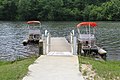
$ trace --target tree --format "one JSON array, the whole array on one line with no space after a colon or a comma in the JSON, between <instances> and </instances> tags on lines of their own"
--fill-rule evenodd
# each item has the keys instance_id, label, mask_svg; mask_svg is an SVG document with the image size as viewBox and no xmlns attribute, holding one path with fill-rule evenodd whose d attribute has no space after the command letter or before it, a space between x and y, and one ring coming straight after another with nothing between
<instances>
[{"instance_id":1,"label":"tree","mask_svg":"<svg viewBox=\"0 0 120 80\"><path fill-rule=\"evenodd\" d=\"M82 20L86 21L93 20L120 20L120 0L0 0L0 20Z\"/></svg>"},{"instance_id":2,"label":"tree","mask_svg":"<svg viewBox=\"0 0 120 80\"><path fill-rule=\"evenodd\" d=\"M17 19L24 20L30 20L37 19L38 11L39 8L38 7L39 1L37 0L19 0L18 7L19 18Z\"/></svg>"},{"instance_id":3,"label":"tree","mask_svg":"<svg viewBox=\"0 0 120 80\"><path fill-rule=\"evenodd\" d=\"M120 16L119 18L120 12L120 1L118 0L112 0L108 2L102 4L103 9L102 13L104 14L104 19L109 20L120 20Z\"/></svg>"},{"instance_id":4,"label":"tree","mask_svg":"<svg viewBox=\"0 0 120 80\"><path fill-rule=\"evenodd\" d=\"M0 11L0 15L1 13L0 19L5 20L15 20L16 19L17 7L14 1L15 0L5 0L1 2Z\"/></svg>"}]
</instances>

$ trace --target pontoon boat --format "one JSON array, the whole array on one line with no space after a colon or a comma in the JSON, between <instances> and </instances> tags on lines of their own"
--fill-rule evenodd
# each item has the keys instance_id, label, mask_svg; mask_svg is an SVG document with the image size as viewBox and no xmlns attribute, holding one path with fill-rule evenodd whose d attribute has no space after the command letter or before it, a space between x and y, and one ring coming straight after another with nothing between
<instances>
[{"instance_id":1,"label":"pontoon boat","mask_svg":"<svg viewBox=\"0 0 120 80\"><path fill-rule=\"evenodd\" d=\"M29 21L27 22L28 26L28 30L29 29L27 38L24 40L23 41L23 45L27 45L29 43L38 43L42 36L42 35L39 28L41 27L41 25L40 21Z\"/></svg>"},{"instance_id":2,"label":"pontoon boat","mask_svg":"<svg viewBox=\"0 0 120 80\"><path fill-rule=\"evenodd\" d=\"M97 29L95 29L97 25L97 23L95 22L82 22L77 25L78 35L78 40L82 45L81 54L84 55L94 55L98 54L103 58L105 59L106 58L106 54L107 52L103 49L97 46L96 44L95 31Z\"/></svg>"}]
</instances>

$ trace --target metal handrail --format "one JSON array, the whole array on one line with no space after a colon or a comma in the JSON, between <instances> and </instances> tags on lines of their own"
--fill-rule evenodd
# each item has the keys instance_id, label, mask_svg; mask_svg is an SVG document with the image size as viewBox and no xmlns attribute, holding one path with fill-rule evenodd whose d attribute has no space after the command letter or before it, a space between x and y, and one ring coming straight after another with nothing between
<instances>
[{"instance_id":1,"label":"metal handrail","mask_svg":"<svg viewBox=\"0 0 120 80\"><path fill-rule=\"evenodd\" d=\"M45 31L45 54L48 54L50 51L50 47L51 37L50 33L46 30Z\"/></svg>"},{"instance_id":2,"label":"metal handrail","mask_svg":"<svg viewBox=\"0 0 120 80\"><path fill-rule=\"evenodd\" d=\"M75 33L73 29L70 33L70 38L71 36L70 40L71 46L71 50L72 54L76 55L77 53L77 40L76 42L77 39L75 35Z\"/></svg>"}]
</instances>

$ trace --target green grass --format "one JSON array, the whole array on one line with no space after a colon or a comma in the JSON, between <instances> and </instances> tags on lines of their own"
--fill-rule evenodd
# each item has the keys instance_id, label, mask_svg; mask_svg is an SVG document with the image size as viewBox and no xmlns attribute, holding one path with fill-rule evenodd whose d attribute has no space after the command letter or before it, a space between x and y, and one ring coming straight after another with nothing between
<instances>
[{"instance_id":1,"label":"green grass","mask_svg":"<svg viewBox=\"0 0 120 80\"><path fill-rule=\"evenodd\" d=\"M80 64L91 64L94 70L96 71L97 75L101 77L102 79L103 80L120 80L120 61L101 61L95 60L92 58L85 57L81 56L79 56L79 60ZM99 80L96 75L95 80Z\"/></svg>"},{"instance_id":2,"label":"green grass","mask_svg":"<svg viewBox=\"0 0 120 80\"><path fill-rule=\"evenodd\" d=\"M23 77L27 74L28 70L28 66L34 62L36 58L34 57L29 58L25 59L12 62L2 61L0 61L0 80L22 80Z\"/></svg>"}]
</instances>

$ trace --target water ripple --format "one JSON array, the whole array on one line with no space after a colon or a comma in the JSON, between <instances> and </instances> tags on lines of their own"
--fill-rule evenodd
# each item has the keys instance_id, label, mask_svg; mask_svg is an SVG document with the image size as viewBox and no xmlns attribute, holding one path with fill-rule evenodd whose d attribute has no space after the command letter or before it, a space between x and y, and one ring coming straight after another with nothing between
<instances>
[{"instance_id":1,"label":"water ripple","mask_svg":"<svg viewBox=\"0 0 120 80\"><path fill-rule=\"evenodd\" d=\"M13 60L19 57L26 57L31 55L34 54L38 55L38 45L33 45L23 46L22 44L22 40L24 40L27 34L28 29L26 24L24 23L26 22L2 22L1 20L0 25L0 56L0 60ZM97 41L97 45L104 48L108 53L107 58L113 60L120 60L120 23L118 22L97 22L98 24L96 36ZM61 37L69 35L71 31L72 30L74 29L76 33L77 31L75 27L79 22L74 22L76 21L70 22L54 22L48 21L46 22L42 22L42 32L43 34L45 29L46 31L46 29L50 32L52 36L57 37Z\"/></svg>"}]
</instances>

